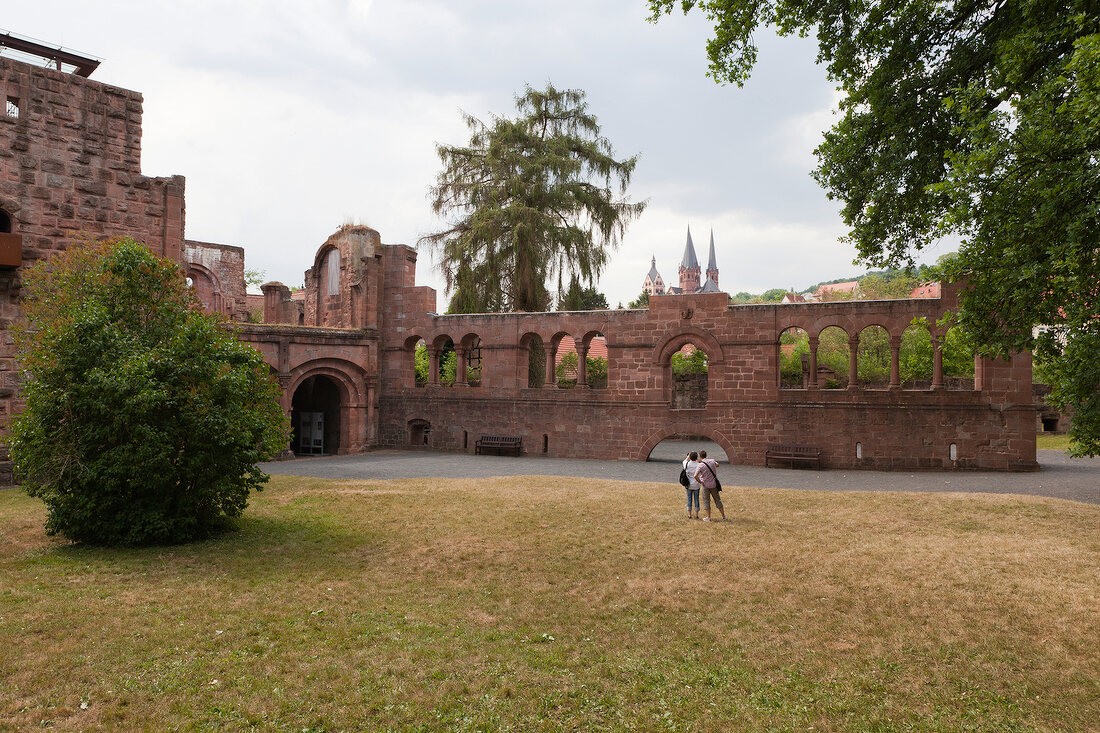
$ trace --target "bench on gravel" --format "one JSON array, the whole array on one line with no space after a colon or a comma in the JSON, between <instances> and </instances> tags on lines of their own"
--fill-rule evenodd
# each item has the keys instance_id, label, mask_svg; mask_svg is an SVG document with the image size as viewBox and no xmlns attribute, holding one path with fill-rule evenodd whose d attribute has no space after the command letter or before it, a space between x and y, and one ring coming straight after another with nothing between
<instances>
[{"instance_id":1,"label":"bench on gravel","mask_svg":"<svg viewBox=\"0 0 1100 733\"><path fill-rule=\"evenodd\" d=\"M817 469L821 469L821 449L815 446L791 444L771 444L767 446L765 466L771 466L773 461L778 462L784 462L791 468L806 466Z\"/></svg>"},{"instance_id":2,"label":"bench on gravel","mask_svg":"<svg viewBox=\"0 0 1100 733\"><path fill-rule=\"evenodd\" d=\"M475 443L475 455L483 454L487 454L487 451L493 451L493 454L500 455L507 453L513 454L518 457L522 454L522 439L520 436L500 435L482 435Z\"/></svg>"}]
</instances>

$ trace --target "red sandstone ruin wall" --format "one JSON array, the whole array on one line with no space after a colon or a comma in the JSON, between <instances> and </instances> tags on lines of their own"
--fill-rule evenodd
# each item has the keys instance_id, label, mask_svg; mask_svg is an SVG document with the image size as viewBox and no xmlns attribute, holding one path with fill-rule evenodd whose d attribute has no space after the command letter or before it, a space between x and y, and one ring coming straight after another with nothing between
<instances>
[{"instance_id":1,"label":"red sandstone ruin wall","mask_svg":"<svg viewBox=\"0 0 1100 733\"><path fill-rule=\"evenodd\" d=\"M20 289L22 268L68 246L76 236L85 233L97 238L129 234L160 255L181 261L184 225L184 177L148 178L140 172L142 95L84 78L0 57L0 99L18 98L18 117L0 112L0 206L11 218L13 236L21 238L22 267L0 270L0 432L5 432L11 417L22 408L17 396L19 381L8 326L20 316ZM0 461L0 483L6 483L6 466Z\"/></svg>"},{"instance_id":2,"label":"red sandstone ruin wall","mask_svg":"<svg viewBox=\"0 0 1100 733\"><path fill-rule=\"evenodd\" d=\"M244 274L244 249L236 246L185 240L183 251L183 262L199 300L209 312L222 313L233 321L249 321L249 312Z\"/></svg>"},{"instance_id":3,"label":"red sandstone ruin wall","mask_svg":"<svg viewBox=\"0 0 1100 733\"><path fill-rule=\"evenodd\" d=\"M131 235L159 254L180 261L184 222L184 177L147 178L140 171L142 95L77 76L0 58L0 85L4 95L19 97L19 117L0 116L0 205L13 217L13 232L23 235L24 261L32 261L64 247L76 233L87 232L97 236Z\"/></svg>"},{"instance_id":4,"label":"red sandstone ruin wall","mask_svg":"<svg viewBox=\"0 0 1100 733\"><path fill-rule=\"evenodd\" d=\"M721 444L735 463L762 464L767 443L790 442L818 445L830 467L904 469L943 468L1034 469L1034 410L1030 402L1030 361L1026 354L1006 363L984 360L979 371L979 391L915 390L779 390L778 334L795 325L815 334L828 325L840 326L853 336L868 325L881 325L896 339L916 317L934 322L943 314L943 301L909 300L729 307L726 295L653 297L650 310L419 317L395 310L383 333L382 382L387 385L380 402L380 435L384 447L408 445L410 421L428 421L430 446L448 450L470 450L479 434L522 434L528 453L594 458L644 458L657 441L678 434L706 434ZM526 342L535 333L549 344L566 332L581 342L597 333L607 336L609 387L598 390L529 389ZM414 386L411 347L418 338L435 347L449 338L456 344L469 343L474 336L481 338L483 365L480 386ZM706 409L673 409L668 360L687 341L703 347L710 359ZM856 459L855 443L860 442L862 457ZM956 460L950 458L950 445L955 444Z\"/></svg>"}]
</instances>

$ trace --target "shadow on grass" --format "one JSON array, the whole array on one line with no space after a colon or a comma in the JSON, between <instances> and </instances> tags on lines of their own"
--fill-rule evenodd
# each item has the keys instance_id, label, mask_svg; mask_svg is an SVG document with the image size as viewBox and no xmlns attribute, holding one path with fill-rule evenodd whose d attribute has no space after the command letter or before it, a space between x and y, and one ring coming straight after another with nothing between
<instances>
[{"instance_id":1,"label":"shadow on grass","mask_svg":"<svg viewBox=\"0 0 1100 733\"><path fill-rule=\"evenodd\" d=\"M120 547L105 547L82 543L61 544L32 551L27 559L36 565L58 568L71 567L73 572L144 572L174 567L214 574L268 572L295 566L311 566L328 561L345 553L382 542L366 527L355 525L324 513L271 516L247 514L243 517L228 522L210 537L185 544Z\"/></svg>"}]
</instances>

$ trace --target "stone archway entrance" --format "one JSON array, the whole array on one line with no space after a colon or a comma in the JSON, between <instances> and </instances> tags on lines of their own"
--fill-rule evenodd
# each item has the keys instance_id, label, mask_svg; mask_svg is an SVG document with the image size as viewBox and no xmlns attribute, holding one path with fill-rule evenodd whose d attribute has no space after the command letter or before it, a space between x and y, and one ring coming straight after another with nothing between
<instances>
[{"instance_id":1,"label":"stone archway entrance","mask_svg":"<svg viewBox=\"0 0 1100 733\"><path fill-rule=\"evenodd\" d=\"M323 374L307 377L298 387L293 394L291 415L293 435L290 449L297 455L331 455L340 452L341 440L341 393L338 383Z\"/></svg>"}]
</instances>

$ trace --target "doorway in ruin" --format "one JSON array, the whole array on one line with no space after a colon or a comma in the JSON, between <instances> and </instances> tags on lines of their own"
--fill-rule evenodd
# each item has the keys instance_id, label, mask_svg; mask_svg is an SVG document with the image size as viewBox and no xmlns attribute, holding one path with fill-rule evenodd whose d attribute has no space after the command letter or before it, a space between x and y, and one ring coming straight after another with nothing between
<instances>
[{"instance_id":1,"label":"doorway in ruin","mask_svg":"<svg viewBox=\"0 0 1100 733\"><path fill-rule=\"evenodd\" d=\"M340 452L341 438L341 409L340 386L332 379L323 375L314 375L304 380L294 392L291 411L292 431L291 450L297 455L332 455Z\"/></svg>"}]
</instances>

